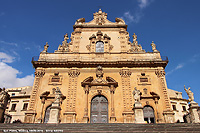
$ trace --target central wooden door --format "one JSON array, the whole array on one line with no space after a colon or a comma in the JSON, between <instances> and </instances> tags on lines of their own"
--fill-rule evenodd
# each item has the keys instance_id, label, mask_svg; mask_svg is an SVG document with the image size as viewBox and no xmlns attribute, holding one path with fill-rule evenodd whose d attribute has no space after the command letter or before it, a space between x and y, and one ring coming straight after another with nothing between
<instances>
[{"instance_id":1,"label":"central wooden door","mask_svg":"<svg viewBox=\"0 0 200 133\"><path fill-rule=\"evenodd\" d=\"M148 123L155 123L154 112L153 108L149 106L145 106L143 109L144 115L144 121L146 121Z\"/></svg>"},{"instance_id":2,"label":"central wooden door","mask_svg":"<svg viewBox=\"0 0 200 133\"><path fill-rule=\"evenodd\" d=\"M108 103L107 99L103 96L101 95L97 95L99 96L96 96L92 99L91 104L91 123L108 123Z\"/></svg>"}]
</instances>

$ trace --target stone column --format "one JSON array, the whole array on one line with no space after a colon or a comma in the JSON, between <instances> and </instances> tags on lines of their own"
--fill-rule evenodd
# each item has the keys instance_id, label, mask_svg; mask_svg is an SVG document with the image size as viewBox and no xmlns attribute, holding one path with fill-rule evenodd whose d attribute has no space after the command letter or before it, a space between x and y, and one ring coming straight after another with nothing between
<instances>
[{"instance_id":1,"label":"stone column","mask_svg":"<svg viewBox=\"0 0 200 133\"><path fill-rule=\"evenodd\" d=\"M43 69L36 69L35 74L35 78L32 91L30 99L30 103L28 109L25 113L25 118L24 122L27 123L33 123L35 122L36 110L35 112L36 104L35 102L38 97L38 88L39 90L41 80L45 73L45 70Z\"/></svg>"},{"instance_id":2,"label":"stone column","mask_svg":"<svg viewBox=\"0 0 200 133\"><path fill-rule=\"evenodd\" d=\"M189 107L190 119L191 123L200 123L200 122L199 118L200 120L199 116L200 117L197 110L199 107L198 103L197 103L193 101L191 101L189 105Z\"/></svg>"},{"instance_id":3,"label":"stone column","mask_svg":"<svg viewBox=\"0 0 200 133\"><path fill-rule=\"evenodd\" d=\"M75 68L71 69L70 69L68 73L69 77L68 93L67 98L66 112L64 112L64 116L65 118L64 122L69 123L76 123L76 109L75 111L76 103L77 87L77 83L78 77L80 73L79 69Z\"/></svg>"},{"instance_id":4,"label":"stone column","mask_svg":"<svg viewBox=\"0 0 200 133\"><path fill-rule=\"evenodd\" d=\"M163 115L166 123L174 123L174 114L171 108L171 105L168 93L167 88L165 77L165 71L163 70L156 70L155 73L157 76L160 83L160 86L162 90L164 102L165 103L164 107L165 105L165 110L163 111Z\"/></svg>"},{"instance_id":5,"label":"stone column","mask_svg":"<svg viewBox=\"0 0 200 133\"><path fill-rule=\"evenodd\" d=\"M133 113L132 108L133 110L133 104L131 92L130 77L132 73L129 69L123 69L121 70L120 70L119 74L121 75L122 81L123 98L123 102L124 110L122 114L124 118L122 119L124 119L124 123L132 123L133 121Z\"/></svg>"},{"instance_id":6,"label":"stone column","mask_svg":"<svg viewBox=\"0 0 200 133\"><path fill-rule=\"evenodd\" d=\"M114 102L114 95L115 89L114 85L112 85L110 86L111 100L111 113L110 122L113 123L116 121L115 113Z\"/></svg>"},{"instance_id":7,"label":"stone column","mask_svg":"<svg viewBox=\"0 0 200 133\"><path fill-rule=\"evenodd\" d=\"M85 93L85 103L84 114L83 121L84 123L88 123L89 122L88 109L88 98L89 90L89 86L87 85L86 84L84 89Z\"/></svg>"}]
</instances>

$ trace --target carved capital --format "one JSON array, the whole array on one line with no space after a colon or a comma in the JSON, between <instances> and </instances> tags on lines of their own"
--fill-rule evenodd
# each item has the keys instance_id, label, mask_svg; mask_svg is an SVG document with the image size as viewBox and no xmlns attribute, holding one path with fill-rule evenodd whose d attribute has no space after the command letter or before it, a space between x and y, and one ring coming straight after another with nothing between
<instances>
[{"instance_id":1,"label":"carved capital","mask_svg":"<svg viewBox=\"0 0 200 133\"><path fill-rule=\"evenodd\" d=\"M45 73L45 70L43 69L41 70L36 70L35 72L35 76L38 77L43 77Z\"/></svg>"},{"instance_id":2,"label":"carved capital","mask_svg":"<svg viewBox=\"0 0 200 133\"><path fill-rule=\"evenodd\" d=\"M68 73L69 76L72 77L78 77L80 73L81 72L77 69L70 69L70 71Z\"/></svg>"},{"instance_id":3,"label":"carved capital","mask_svg":"<svg viewBox=\"0 0 200 133\"><path fill-rule=\"evenodd\" d=\"M158 77L164 77L165 75L165 71L163 70L156 70L155 73Z\"/></svg>"},{"instance_id":4,"label":"carved capital","mask_svg":"<svg viewBox=\"0 0 200 133\"><path fill-rule=\"evenodd\" d=\"M128 69L124 69L120 70L119 74L123 77L131 77L129 76L133 73Z\"/></svg>"}]
</instances>

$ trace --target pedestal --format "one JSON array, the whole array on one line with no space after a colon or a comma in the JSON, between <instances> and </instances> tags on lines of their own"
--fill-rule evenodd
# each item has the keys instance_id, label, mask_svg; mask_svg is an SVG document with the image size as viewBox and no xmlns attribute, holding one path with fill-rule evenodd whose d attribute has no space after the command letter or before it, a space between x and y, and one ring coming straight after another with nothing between
<instances>
[{"instance_id":1,"label":"pedestal","mask_svg":"<svg viewBox=\"0 0 200 133\"><path fill-rule=\"evenodd\" d=\"M65 112L64 115L64 122L67 123L76 123L76 112Z\"/></svg>"},{"instance_id":2,"label":"pedestal","mask_svg":"<svg viewBox=\"0 0 200 133\"><path fill-rule=\"evenodd\" d=\"M110 123L115 123L116 121L116 117L115 116L111 116L110 119Z\"/></svg>"},{"instance_id":3,"label":"pedestal","mask_svg":"<svg viewBox=\"0 0 200 133\"><path fill-rule=\"evenodd\" d=\"M145 123L144 119L143 108L140 102L136 102L134 105L134 109L133 107L135 118L135 123Z\"/></svg>"},{"instance_id":4,"label":"pedestal","mask_svg":"<svg viewBox=\"0 0 200 133\"><path fill-rule=\"evenodd\" d=\"M50 106L50 115L48 123L59 123L59 119L60 113L61 107L60 109L59 103L54 103L53 103L51 108Z\"/></svg>"},{"instance_id":5,"label":"pedestal","mask_svg":"<svg viewBox=\"0 0 200 133\"><path fill-rule=\"evenodd\" d=\"M88 116L84 116L83 119L83 123L88 123L89 121L89 117Z\"/></svg>"},{"instance_id":6,"label":"pedestal","mask_svg":"<svg viewBox=\"0 0 200 133\"><path fill-rule=\"evenodd\" d=\"M35 121L35 117L37 113L35 113L37 112L33 110L29 110L25 112L25 116L24 123L34 123Z\"/></svg>"},{"instance_id":7,"label":"pedestal","mask_svg":"<svg viewBox=\"0 0 200 133\"><path fill-rule=\"evenodd\" d=\"M165 121L165 123L174 123L174 116L175 112L174 114L171 110L166 110L162 112L164 113L163 114Z\"/></svg>"},{"instance_id":8,"label":"pedestal","mask_svg":"<svg viewBox=\"0 0 200 133\"><path fill-rule=\"evenodd\" d=\"M193 101L191 101L189 105L189 107L190 119L191 123L200 123L198 112L197 110L199 106L198 103L197 103Z\"/></svg>"},{"instance_id":9,"label":"pedestal","mask_svg":"<svg viewBox=\"0 0 200 133\"><path fill-rule=\"evenodd\" d=\"M4 105L0 104L0 123L3 123L4 117L5 108Z\"/></svg>"}]
</instances>

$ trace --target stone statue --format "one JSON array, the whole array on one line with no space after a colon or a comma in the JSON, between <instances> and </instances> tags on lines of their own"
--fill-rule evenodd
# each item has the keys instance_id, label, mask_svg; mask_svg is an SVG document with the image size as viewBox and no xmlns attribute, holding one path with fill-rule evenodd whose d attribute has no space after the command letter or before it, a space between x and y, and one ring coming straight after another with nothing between
<instances>
[{"instance_id":1,"label":"stone statue","mask_svg":"<svg viewBox=\"0 0 200 133\"><path fill-rule=\"evenodd\" d=\"M133 94L135 102L135 103L140 102L140 93L141 95L140 90L137 90L136 86L134 92L133 90Z\"/></svg>"},{"instance_id":2,"label":"stone statue","mask_svg":"<svg viewBox=\"0 0 200 133\"><path fill-rule=\"evenodd\" d=\"M192 91L190 90L190 86L187 90L184 84L184 89L186 92L189 98L189 100L188 98L189 102L194 101L194 95Z\"/></svg>"},{"instance_id":3,"label":"stone statue","mask_svg":"<svg viewBox=\"0 0 200 133\"><path fill-rule=\"evenodd\" d=\"M46 44L44 46L44 50L42 52L46 53L48 49L49 46L47 41Z\"/></svg>"},{"instance_id":4,"label":"stone statue","mask_svg":"<svg viewBox=\"0 0 200 133\"><path fill-rule=\"evenodd\" d=\"M137 36L134 32L133 37L133 42L136 42L137 40Z\"/></svg>"},{"instance_id":5,"label":"stone statue","mask_svg":"<svg viewBox=\"0 0 200 133\"><path fill-rule=\"evenodd\" d=\"M158 50L156 49L156 45L153 40L151 44L153 52L158 52Z\"/></svg>"},{"instance_id":6,"label":"stone statue","mask_svg":"<svg viewBox=\"0 0 200 133\"><path fill-rule=\"evenodd\" d=\"M3 88L0 93L0 103L4 105L6 101L7 93L5 90L5 88Z\"/></svg>"},{"instance_id":7,"label":"stone statue","mask_svg":"<svg viewBox=\"0 0 200 133\"><path fill-rule=\"evenodd\" d=\"M64 36L64 41L66 41L66 43L69 38L67 32Z\"/></svg>"}]
</instances>

